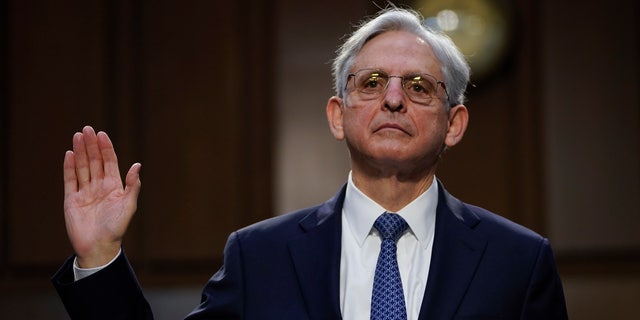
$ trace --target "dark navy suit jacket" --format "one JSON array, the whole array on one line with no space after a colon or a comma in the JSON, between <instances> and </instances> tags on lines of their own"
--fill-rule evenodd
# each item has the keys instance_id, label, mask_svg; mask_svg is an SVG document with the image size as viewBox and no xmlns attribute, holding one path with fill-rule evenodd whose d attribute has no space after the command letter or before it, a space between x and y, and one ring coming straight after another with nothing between
<instances>
[{"instance_id":1,"label":"dark navy suit jacket","mask_svg":"<svg viewBox=\"0 0 640 320\"><path fill-rule=\"evenodd\" d=\"M463 203L449 194L439 182L439 199L436 214L436 228L430 270L419 319L566 319L567 315L562 286L549 242L538 234L483 209ZM341 240L341 214L345 191L344 186L337 195L323 204L266 220L232 233L224 249L224 265L209 281L203 291L201 303L186 319L317 319L321 320L340 319L339 293ZM126 257L123 253L115 262L103 270L79 281L73 282L72 256L55 275L53 282L72 319L152 319L152 313Z\"/></svg>"}]
</instances>

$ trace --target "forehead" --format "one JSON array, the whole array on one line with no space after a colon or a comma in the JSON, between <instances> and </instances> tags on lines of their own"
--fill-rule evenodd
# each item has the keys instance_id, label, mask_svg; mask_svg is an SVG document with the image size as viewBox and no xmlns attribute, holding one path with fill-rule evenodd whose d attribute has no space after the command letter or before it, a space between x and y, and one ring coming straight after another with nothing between
<instances>
[{"instance_id":1,"label":"forehead","mask_svg":"<svg viewBox=\"0 0 640 320\"><path fill-rule=\"evenodd\" d=\"M405 31L389 31L376 36L368 41L362 48L355 57L352 71L368 68L379 69L391 74L404 74L414 72L419 72L428 73L441 79L440 64L429 44L418 36Z\"/></svg>"}]
</instances>

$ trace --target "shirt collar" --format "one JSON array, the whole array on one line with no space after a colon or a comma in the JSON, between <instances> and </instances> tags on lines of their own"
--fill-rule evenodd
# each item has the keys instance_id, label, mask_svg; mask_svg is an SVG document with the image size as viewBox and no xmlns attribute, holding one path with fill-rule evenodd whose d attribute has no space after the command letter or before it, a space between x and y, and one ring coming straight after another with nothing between
<instances>
[{"instance_id":1,"label":"shirt collar","mask_svg":"<svg viewBox=\"0 0 640 320\"><path fill-rule=\"evenodd\" d=\"M360 191L353 182L351 171L349 174L345 198L343 206L343 212L353 235L355 236L359 245L362 246L367 236L371 233L374 222L379 216L387 210ZM435 231L435 214L437 205L438 191L436 180L434 176L433 182L428 189L406 206L397 212L403 217L408 224L411 232L422 245L427 246L429 237Z\"/></svg>"}]
</instances>

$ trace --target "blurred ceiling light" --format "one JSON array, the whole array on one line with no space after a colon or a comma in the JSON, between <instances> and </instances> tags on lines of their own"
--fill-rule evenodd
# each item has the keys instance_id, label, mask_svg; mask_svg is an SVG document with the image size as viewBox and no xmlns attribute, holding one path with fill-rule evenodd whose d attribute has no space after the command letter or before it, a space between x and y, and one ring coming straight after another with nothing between
<instances>
[{"instance_id":1,"label":"blurred ceiling light","mask_svg":"<svg viewBox=\"0 0 640 320\"><path fill-rule=\"evenodd\" d=\"M451 10L443 10L439 12L438 11L436 20L438 25L441 30L448 32L454 31L458 28L459 24L459 20L458 16L456 12Z\"/></svg>"},{"instance_id":2,"label":"blurred ceiling light","mask_svg":"<svg viewBox=\"0 0 640 320\"><path fill-rule=\"evenodd\" d=\"M507 9L508 1L499 1L503 6L497 6L496 1L488 0L415 0L414 7L422 13L425 18L424 24L431 28L439 30L449 35L467 58L472 68L472 76L475 81L490 75L503 60L510 44L511 20Z\"/></svg>"}]
</instances>

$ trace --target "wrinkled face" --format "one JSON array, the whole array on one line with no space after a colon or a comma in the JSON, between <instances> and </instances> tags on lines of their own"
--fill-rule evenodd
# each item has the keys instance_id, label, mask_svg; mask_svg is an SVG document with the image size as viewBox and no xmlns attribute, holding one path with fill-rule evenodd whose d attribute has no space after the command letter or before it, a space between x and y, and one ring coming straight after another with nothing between
<instances>
[{"instance_id":1,"label":"wrinkled face","mask_svg":"<svg viewBox=\"0 0 640 320\"><path fill-rule=\"evenodd\" d=\"M357 83L354 76L349 78L344 99L335 98L336 104L341 104L339 114L329 115L329 122L333 121L332 130L336 138L346 140L351 156L353 166L368 166L379 169L404 168L411 170L421 170L434 167L441 152L445 145L453 146L459 139L448 139L450 123L450 114L454 114L457 106L448 112L446 108L446 94L443 87L439 87L432 100L426 104L417 98L421 92L411 92L425 89L418 86L412 86L411 80L415 75L427 74L438 80L443 80L439 62L428 44L413 34L401 31L391 31L379 35L367 42L356 57L350 72L355 73L363 69L371 69L378 70L387 75L386 90L380 90L377 94L367 95L361 91L365 88L374 88L380 85L376 78L364 83Z\"/></svg>"}]
</instances>

